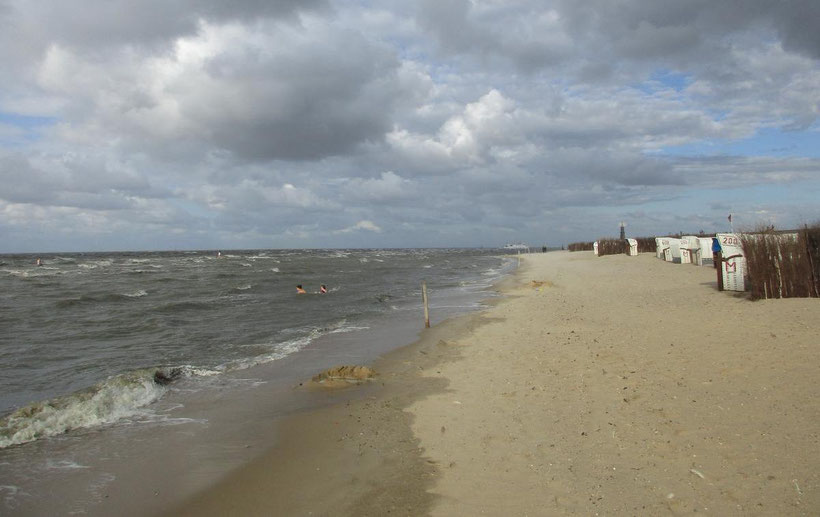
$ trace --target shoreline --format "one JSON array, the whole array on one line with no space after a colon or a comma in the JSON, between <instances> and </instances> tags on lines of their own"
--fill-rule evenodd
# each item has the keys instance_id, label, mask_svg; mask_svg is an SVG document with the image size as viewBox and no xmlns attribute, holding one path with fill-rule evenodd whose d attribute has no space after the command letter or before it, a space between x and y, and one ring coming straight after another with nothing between
<instances>
[{"instance_id":1,"label":"shoreline","mask_svg":"<svg viewBox=\"0 0 820 517\"><path fill-rule=\"evenodd\" d=\"M221 482L170 511L167 515L387 515L518 515L739 513L807 515L820 510L820 478L815 467L820 461L820 390L817 386L818 354L812 323L820 320L817 300L801 299L755 302L716 291L713 268L668 264L647 255L594 258L590 252L524 255L521 268L501 283L502 297L490 300L490 308L438 324L414 343L385 355L373 364L380 376L354 400L292 416L279 429L279 444L255 461L227 475Z\"/></svg>"},{"instance_id":2,"label":"shoreline","mask_svg":"<svg viewBox=\"0 0 820 517\"><path fill-rule=\"evenodd\" d=\"M480 325L485 309L452 316L420 331L418 339L384 354L370 364L378 374L371 382L335 391L327 391L327 397L337 397L338 402L297 412L281 420L276 426L276 444L254 460L228 473L218 482L159 515L175 516L268 515L272 512L284 515L308 515L351 514L382 515L387 507L395 514L417 515L431 508L434 500L427 492L434 478L435 465L425 459L410 427L412 416L405 411L416 399L434 392L446 390L446 383L439 382L419 384L418 372L444 361L457 360L458 349L442 344L443 340L470 334ZM497 282L488 291L497 294L483 299L482 304L489 308L503 302L505 289L516 281L516 270ZM318 390L309 386L306 377L303 390Z\"/></svg>"},{"instance_id":3,"label":"shoreline","mask_svg":"<svg viewBox=\"0 0 820 517\"><path fill-rule=\"evenodd\" d=\"M479 326L485 309L452 317L421 331L419 339L385 354L370 364L378 374L373 381L338 391L339 402L324 407L307 409L283 419L276 428L277 443L255 460L229 473L219 482L160 515L176 516L269 515L273 512L284 515L383 515L386 508L396 515L417 515L431 509L435 498L429 495L436 469L435 464L427 460L411 430L412 416L405 411L418 398L446 390L446 382L419 383L418 371L434 367L441 362L458 360L459 350L446 344L446 340L469 334ZM514 273L496 284L493 290L497 292L514 280ZM504 301L497 296L484 300L484 304L491 307ZM309 387L305 378L305 390L322 389Z\"/></svg>"}]
</instances>

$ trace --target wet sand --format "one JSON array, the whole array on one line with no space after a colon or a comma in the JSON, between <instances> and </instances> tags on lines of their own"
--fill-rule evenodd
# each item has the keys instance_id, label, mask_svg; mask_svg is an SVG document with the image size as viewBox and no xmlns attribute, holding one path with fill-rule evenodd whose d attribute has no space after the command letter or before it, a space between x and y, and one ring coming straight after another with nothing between
<instances>
[{"instance_id":1,"label":"wet sand","mask_svg":"<svg viewBox=\"0 0 820 517\"><path fill-rule=\"evenodd\" d=\"M673 515L700 513L719 515L815 515L820 513L820 360L820 339L815 329L820 318L820 301L808 299L751 302L740 296L717 291L712 268L663 263L652 255L595 257L589 252L526 255L517 274L500 287L507 296L482 313L456 318L424 332L420 341L388 355L372 365L381 375L361 389L360 398L290 417L278 431L278 445L253 462L228 474L220 483L168 512L173 515Z\"/></svg>"}]
</instances>

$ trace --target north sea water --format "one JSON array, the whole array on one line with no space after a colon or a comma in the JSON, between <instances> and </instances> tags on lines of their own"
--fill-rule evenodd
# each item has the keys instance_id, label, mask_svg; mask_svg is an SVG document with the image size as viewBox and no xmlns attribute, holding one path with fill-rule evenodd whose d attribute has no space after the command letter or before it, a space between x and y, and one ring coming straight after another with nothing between
<instances>
[{"instance_id":1,"label":"north sea water","mask_svg":"<svg viewBox=\"0 0 820 517\"><path fill-rule=\"evenodd\" d=\"M270 443L277 419L323 401L322 397L292 388L322 369L339 364L366 364L383 354L415 340L421 328L421 284L427 283L433 322L482 307L482 301L494 295L490 286L515 267L514 257L492 249L337 249L84 253L0 255L0 513L22 515L57 513L105 514L114 500L129 501L136 513L155 511L217 479L221 471L249 460ZM133 506L134 498L151 497L156 503ZM296 285L302 285L307 293L297 294Z\"/></svg>"}]
</instances>

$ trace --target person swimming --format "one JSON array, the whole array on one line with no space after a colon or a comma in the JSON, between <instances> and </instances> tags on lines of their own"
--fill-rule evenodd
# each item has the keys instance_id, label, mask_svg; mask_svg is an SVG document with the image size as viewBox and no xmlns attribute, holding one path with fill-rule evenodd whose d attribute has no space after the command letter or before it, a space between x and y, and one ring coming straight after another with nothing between
<instances>
[{"instance_id":1,"label":"person swimming","mask_svg":"<svg viewBox=\"0 0 820 517\"><path fill-rule=\"evenodd\" d=\"M41 259L42 258L37 258L36 261L36 266L38 266L38 267L43 265Z\"/></svg>"},{"instance_id":2,"label":"person swimming","mask_svg":"<svg viewBox=\"0 0 820 517\"><path fill-rule=\"evenodd\" d=\"M305 294L306 292L302 286L301 284L300 284L296 286L297 294Z\"/></svg>"},{"instance_id":3,"label":"person swimming","mask_svg":"<svg viewBox=\"0 0 820 517\"><path fill-rule=\"evenodd\" d=\"M322 284L319 291L322 295L323 294L327 293L327 289L326 285Z\"/></svg>"}]
</instances>

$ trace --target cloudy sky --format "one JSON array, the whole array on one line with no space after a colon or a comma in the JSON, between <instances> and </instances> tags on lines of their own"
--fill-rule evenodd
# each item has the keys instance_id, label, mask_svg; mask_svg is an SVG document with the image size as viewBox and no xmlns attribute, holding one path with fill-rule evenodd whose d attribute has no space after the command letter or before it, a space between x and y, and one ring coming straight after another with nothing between
<instances>
[{"instance_id":1,"label":"cloudy sky","mask_svg":"<svg viewBox=\"0 0 820 517\"><path fill-rule=\"evenodd\" d=\"M0 252L106 250L343 247L495 246L515 241L553 245L617 235L620 220L631 235L727 230L730 211L737 229L770 223L784 228L820 220L820 3L816 0L372 0L0 0Z\"/></svg>"}]
</instances>

